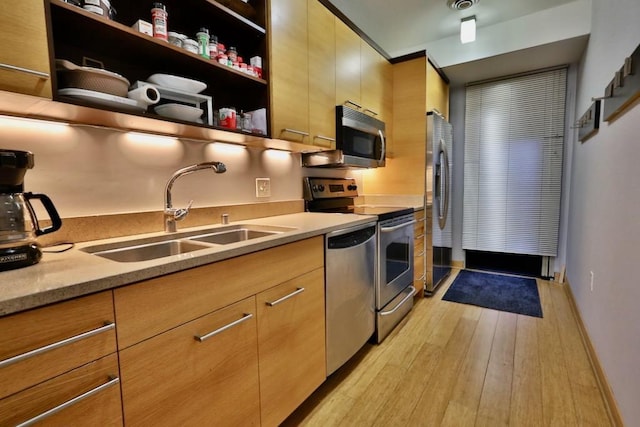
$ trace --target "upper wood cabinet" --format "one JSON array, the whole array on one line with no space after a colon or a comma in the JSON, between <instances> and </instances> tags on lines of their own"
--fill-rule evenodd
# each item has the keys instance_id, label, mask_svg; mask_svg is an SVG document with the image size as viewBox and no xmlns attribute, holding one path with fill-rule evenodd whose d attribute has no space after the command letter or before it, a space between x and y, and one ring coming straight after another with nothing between
<instances>
[{"instance_id":1,"label":"upper wood cabinet","mask_svg":"<svg viewBox=\"0 0 640 427\"><path fill-rule=\"evenodd\" d=\"M308 0L308 35L309 87L309 111L310 143L329 148L335 148L335 123L336 59L336 50L335 19L333 14L317 0Z\"/></svg>"},{"instance_id":2,"label":"upper wood cabinet","mask_svg":"<svg viewBox=\"0 0 640 427\"><path fill-rule=\"evenodd\" d=\"M21 1L0 1L0 90L52 98L52 87L50 75L50 63L45 16L45 9L43 0L25 0Z\"/></svg>"},{"instance_id":3,"label":"upper wood cabinet","mask_svg":"<svg viewBox=\"0 0 640 427\"><path fill-rule=\"evenodd\" d=\"M335 105L341 105L349 101L361 105L361 55L360 53L361 45L360 37L336 16L335 21L336 66L336 80Z\"/></svg>"},{"instance_id":4,"label":"upper wood cabinet","mask_svg":"<svg viewBox=\"0 0 640 427\"><path fill-rule=\"evenodd\" d=\"M271 84L270 88L271 100L272 134L273 138L280 138L302 143L309 143L309 103L308 32L307 25L308 19L307 2L300 0L270 0L270 23L271 39L270 46Z\"/></svg>"}]
</instances>

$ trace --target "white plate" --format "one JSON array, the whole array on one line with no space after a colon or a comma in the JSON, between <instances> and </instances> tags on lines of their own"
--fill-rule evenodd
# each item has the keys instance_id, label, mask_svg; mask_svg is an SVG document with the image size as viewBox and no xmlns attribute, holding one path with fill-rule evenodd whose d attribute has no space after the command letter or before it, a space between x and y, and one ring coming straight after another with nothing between
<instances>
[{"instance_id":1,"label":"white plate","mask_svg":"<svg viewBox=\"0 0 640 427\"><path fill-rule=\"evenodd\" d=\"M170 88L191 93L200 93L208 86L203 82L185 78L166 74L153 74L147 80L148 82L156 84L162 87Z\"/></svg>"},{"instance_id":2,"label":"white plate","mask_svg":"<svg viewBox=\"0 0 640 427\"><path fill-rule=\"evenodd\" d=\"M156 113L162 116L182 120L196 122L200 119L204 111L202 109L194 107L181 104L174 103L170 103L157 106L154 109Z\"/></svg>"},{"instance_id":3,"label":"white plate","mask_svg":"<svg viewBox=\"0 0 640 427\"><path fill-rule=\"evenodd\" d=\"M125 110L138 112L147 110L147 105L132 99L90 90L74 88L64 88L58 90L58 94L84 100L96 104Z\"/></svg>"}]
</instances>

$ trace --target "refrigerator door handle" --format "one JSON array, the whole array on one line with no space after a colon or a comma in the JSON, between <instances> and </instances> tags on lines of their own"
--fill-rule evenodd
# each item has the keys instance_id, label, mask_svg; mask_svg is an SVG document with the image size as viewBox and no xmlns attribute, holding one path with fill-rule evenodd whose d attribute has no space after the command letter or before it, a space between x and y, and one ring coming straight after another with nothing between
<instances>
[{"instance_id":1,"label":"refrigerator door handle","mask_svg":"<svg viewBox=\"0 0 640 427\"><path fill-rule=\"evenodd\" d=\"M450 183L448 155L445 142L441 139L440 142L438 157L440 161L438 165L439 171L439 181L437 184L436 191L438 191L438 221L440 229L444 229L446 225L449 203ZM443 185L445 189L441 189ZM443 190L445 194L441 194Z\"/></svg>"}]
</instances>

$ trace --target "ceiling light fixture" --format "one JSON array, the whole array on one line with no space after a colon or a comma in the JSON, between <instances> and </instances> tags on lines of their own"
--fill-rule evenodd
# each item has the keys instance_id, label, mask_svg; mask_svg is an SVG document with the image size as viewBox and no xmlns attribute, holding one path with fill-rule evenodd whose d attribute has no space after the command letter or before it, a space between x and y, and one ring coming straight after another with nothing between
<instances>
[{"instance_id":1,"label":"ceiling light fixture","mask_svg":"<svg viewBox=\"0 0 640 427\"><path fill-rule=\"evenodd\" d=\"M479 0L447 0L447 3L448 7L454 10L465 10L479 2Z\"/></svg>"},{"instance_id":2,"label":"ceiling light fixture","mask_svg":"<svg viewBox=\"0 0 640 427\"><path fill-rule=\"evenodd\" d=\"M475 16L470 16L461 20L460 33L460 39L463 44L475 41L476 37L476 20Z\"/></svg>"}]
</instances>

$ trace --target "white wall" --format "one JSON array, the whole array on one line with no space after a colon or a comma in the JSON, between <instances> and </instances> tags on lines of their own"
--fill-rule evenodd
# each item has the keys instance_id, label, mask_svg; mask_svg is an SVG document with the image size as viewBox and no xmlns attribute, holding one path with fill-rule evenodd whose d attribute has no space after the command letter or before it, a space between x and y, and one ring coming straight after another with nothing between
<instances>
[{"instance_id":1,"label":"white wall","mask_svg":"<svg viewBox=\"0 0 640 427\"><path fill-rule=\"evenodd\" d=\"M36 165L25 177L25 190L49 195L62 217L68 217L163 210L165 184L176 169L203 161L221 161L227 165L227 173L217 175L211 171L200 171L178 179L173 188L173 202L176 207L184 206L193 198L195 207L302 199L302 177L299 154L196 141L192 141L94 128L24 120L0 116L0 148L33 151ZM271 198L255 198L255 181L256 177L269 177L271 181Z\"/></svg>"},{"instance_id":2,"label":"white wall","mask_svg":"<svg viewBox=\"0 0 640 427\"><path fill-rule=\"evenodd\" d=\"M637 141L640 130L640 106L636 105L613 123L603 123L598 134L584 143L574 141L567 251L567 275L587 329L617 400L626 425L637 425L640 419L640 364L640 311L637 306L640 299L640 287L637 273L640 243L640 146ZM589 44L581 65L578 82L577 117L589 107L592 96L601 96L605 87L626 58L640 42L640 2L636 0L593 1L592 20L592 32ZM590 290L590 270L594 273L594 290Z\"/></svg>"}]
</instances>

